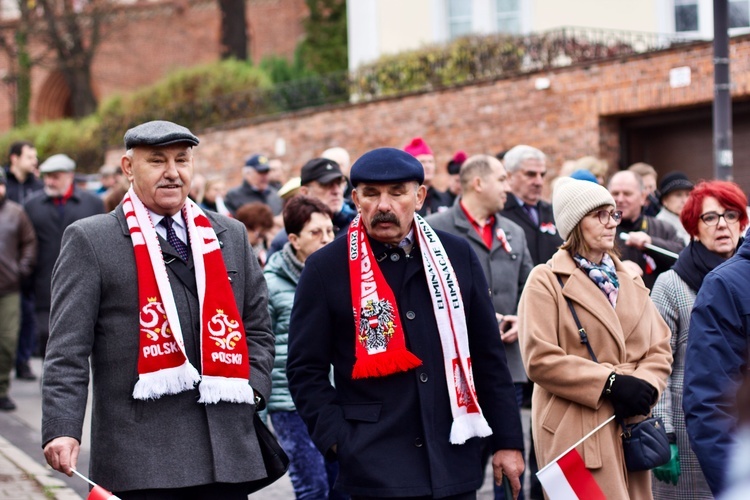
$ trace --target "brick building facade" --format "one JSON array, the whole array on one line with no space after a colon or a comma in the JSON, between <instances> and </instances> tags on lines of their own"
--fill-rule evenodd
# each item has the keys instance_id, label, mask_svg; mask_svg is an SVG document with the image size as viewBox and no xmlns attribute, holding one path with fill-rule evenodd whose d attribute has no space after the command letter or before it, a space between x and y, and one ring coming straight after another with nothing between
<instances>
[{"instance_id":1,"label":"brick building facade","mask_svg":"<svg viewBox=\"0 0 750 500\"><path fill-rule=\"evenodd\" d=\"M613 171L640 160L652 163L662 175L673 170L683 170L694 180L713 177L711 107L713 92L712 43L698 42L682 47L592 64L580 65L489 82L371 102L318 108L198 132L202 141L195 156L198 172L225 174L229 184L238 183L244 158L257 151L272 155L276 144L283 139L287 150L282 160L296 173L304 162L331 146L346 147L354 159L370 149L381 146L402 147L412 137L422 135L435 151L439 176L445 172L445 165L458 148L471 153L495 153L521 143L532 144L549 154L551 170L556 170L564 161L591 154L605 158ZM750 157L746 152L750 140L750 112L743 101L750 101L750 35L731 39L731 74L734 103L734 179L750 193ZM690 67L690 85L674 88L670 84L671 68ZM547 90L536 90L535 83L541 77L550 79ZM121 151L111 151L108 160L118 162Z\"/></svg>"},{"instance_id":2,"label":"brick building facade","mask_svg":"<svg viewBox=\"0 0 750 500\"><path fill-rule=\"evenodd\" d=\"M116 93L131 91L155 82L172 70L218 60L220 53L220 13L217 0L164 0L124 6L102 29L103 39L92 64L92 83L96 96L100 100ZM250 42L249 52L254 62L260 61L264 56L275 55L291 58L298 43L304 35L303 21L309 14L304 0L247 0L247 23ZM70 91L61 74L48 64L33 67L32 80L31 123L68 116ZM0 86L0 131L8 131L12 126L12 105L9 94ZM0 53L0 71L8 67L8 61ZM32 51L37 55L41 51L32 38ZM5 22L6 26L12 27L13 22Z\"/></svg>"}]
</instances>

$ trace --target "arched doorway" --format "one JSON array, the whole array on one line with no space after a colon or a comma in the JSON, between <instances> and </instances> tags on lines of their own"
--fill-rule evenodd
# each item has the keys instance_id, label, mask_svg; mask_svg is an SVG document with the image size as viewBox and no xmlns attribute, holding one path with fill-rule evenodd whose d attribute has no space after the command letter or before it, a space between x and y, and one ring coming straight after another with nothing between
<instances>
[{"instance_id":1,"label":"arched doorway","mask_svg":"<svg viewBox=\"0 0 750 500\"><path fill-rule=\"evenodd\" d=\"M61 72L59 71L53 71L47 77L40 89L36 101L36 106L34 106L33 121L37 123L45 121L70 117L72 116L71 92Z\"/></svg>"}]
</instances>

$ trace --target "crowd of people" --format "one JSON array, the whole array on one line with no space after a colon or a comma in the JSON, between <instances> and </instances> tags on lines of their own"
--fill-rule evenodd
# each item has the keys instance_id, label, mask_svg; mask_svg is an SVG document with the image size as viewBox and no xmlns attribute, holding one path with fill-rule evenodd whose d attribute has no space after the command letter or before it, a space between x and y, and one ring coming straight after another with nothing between
<instances>
[{"instance_id":1,"label":"crowd of people","mask_svg":"<svg viewBox=\"0 0 750 500\"><path fill-rule=\"evenodd\" d=\"M16 408L7 394L14 369L18 381L36 380L28 359L43 356L43 444L49 465L67 475L75 468L81 440L90 371L94 382L90 477L124 499L245 498L266 475L251 413L264 411L290 461L289 474L297 499L475 498L489 460L493 471L495 498L544 498L536 473L613 415L617 418L576 448L606 498L715 498L749 480L738 451L750 445L750 411L742 406L748 355L747 293L744 283L750 278L747 197L733 182L704 180L696 184L678 170L662 176L644 162L614 173L602 160L588 156L553 169L542 150L523 144L497 154L455 152L446 166L447 190L437 188L434 151L422 137L405 139L403 148L377 148L351 162L345 148L331 148L299 166L299 176L288 178L282 161L257 152L244 161L241 185L228 188L225 178L193 172L193 153L200 140L186 127L157 120L127 130L121 165L100 168L100 184L94 191L77 184L75 160L57 153L39 165L33 143L14 143L0 182L0 411ZM662 418L670 443L670 461L650 471L628 472L623 457L620 426L652 415ZM531 407L531 447L524 449L522 407Z\"/></svg>"}]
</instances>

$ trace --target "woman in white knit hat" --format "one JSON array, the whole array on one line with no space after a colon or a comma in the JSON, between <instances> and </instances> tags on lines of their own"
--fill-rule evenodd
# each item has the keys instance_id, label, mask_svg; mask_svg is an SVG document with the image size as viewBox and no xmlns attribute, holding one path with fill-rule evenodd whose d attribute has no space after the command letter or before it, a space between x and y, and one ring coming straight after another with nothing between
<instances>
[{"instance_id":1,"label":"woman in white knit hat","mask_svg":"<svg viewBox=\"0 0 750 500\"><path fill-rule=\"evenodd\" d=\"M641 278L627 273L617 256L614 238L621 216L610 193L599 184L567 178L557 184L553 197L553 210L556 224L564 243L548 262L533 269L524 288L519 307L519 340L523 359L529 378L536 384L532 401L532 426L538 463L540 470L614 414L628 423L642 419L649 413L665 386L671 367L670 331L651 301ZM620 427L615 419L576 448L586 467L607 499L651 498L651 472L627 472L624 462ZM568 303L568 298L586 332L594 359L582 339Z\"/></svg>"}]
</instances>

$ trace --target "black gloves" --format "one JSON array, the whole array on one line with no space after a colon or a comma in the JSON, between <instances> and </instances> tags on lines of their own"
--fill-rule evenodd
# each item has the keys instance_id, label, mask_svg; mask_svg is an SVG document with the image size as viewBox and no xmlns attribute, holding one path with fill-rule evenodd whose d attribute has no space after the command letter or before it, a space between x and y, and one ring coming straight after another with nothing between
<instances>
[{"instance_id":1,"label":"black gloves","mask_svg":"<svg viewBox=\"0 0 750 500\"><path fill-rule=\"evenodd\" d=\"M626 375L616 374L613 372L607 380L603 393L605 397L609 398L614 408L615 414L618 419L623 419L638 415L647 415L651 407L656 401L658 394L656 389L648 383L636 377Z\"/></svg>"}]
</instances>

